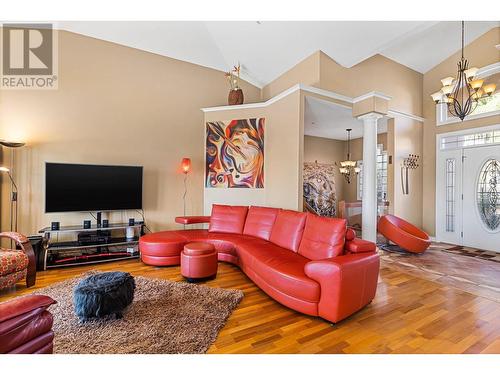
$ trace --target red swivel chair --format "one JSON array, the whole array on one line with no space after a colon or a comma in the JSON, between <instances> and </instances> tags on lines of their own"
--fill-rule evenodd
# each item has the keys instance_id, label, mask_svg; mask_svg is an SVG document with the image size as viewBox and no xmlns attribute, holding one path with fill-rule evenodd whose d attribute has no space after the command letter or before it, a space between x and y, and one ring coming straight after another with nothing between
<instances>
[{"instance_id":1,"label":"red swivel chair","mask_svg":"<svg viewBox=\"0 0 500 375\"><path fill-rule=\"evenodd\" d=\"M430 246L431 242L427 233L421 230L412 224L394 215L386 215L381 217L378 223L378 232L388 239L407 251L413 253L422 253Z\"/></svg>"}]
</instances>

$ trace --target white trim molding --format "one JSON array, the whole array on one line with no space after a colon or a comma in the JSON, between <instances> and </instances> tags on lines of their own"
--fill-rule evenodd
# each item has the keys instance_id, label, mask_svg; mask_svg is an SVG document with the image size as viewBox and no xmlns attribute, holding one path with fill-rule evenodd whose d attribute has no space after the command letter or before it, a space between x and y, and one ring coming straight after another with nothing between
<instances>
[{"instance_id":1,"label":"white trim molding","mask_svg":"<svg viewBox=\"0 0 500 375\"><path fill-rule=\"evenodd\" d=\"M352 99L352 103L356 103L373 97L380 98L388 101L392 99L392 97L379 92L373 91L371 92L370 92L354 98Z\"/></svg>"},{"instance_id":2,"label":"white trim molding","mask_svg":"<svg viewBox=\"0 0 500 375\"><path fill-rule=\"evenodd\" d=\"M377 120L385 116L382 116L384 115L374 112L370 112L368 113L367 113L358 117L357 118L357 119L362 120L373 120L371 121Z\"/></svg>"},{"instance_id":3,"label":"white trim molding","mask_svg":"<svg viewBox=\"0 0 500 375\"><path fill-rule=\"evenodd\" d=\"M333 99L345 102L349 104L353 104L353 99L351 98L335 92L323 89L305 85L299 84L300 89L303 91L327 97Z\"/></svg>"},{"instance_id":4,"label":"white trim molding","mask_svg":"<svg viewBox=\"0 0 500 375\"><path fill-rule=\"evenodd\" d=\"M387 116L392 118L397 117L403 117L411 119L423 123L425 119L422 117L415 115L407 113L401 111L393 110L388 110Z\"/></svg>"}]
</instances>

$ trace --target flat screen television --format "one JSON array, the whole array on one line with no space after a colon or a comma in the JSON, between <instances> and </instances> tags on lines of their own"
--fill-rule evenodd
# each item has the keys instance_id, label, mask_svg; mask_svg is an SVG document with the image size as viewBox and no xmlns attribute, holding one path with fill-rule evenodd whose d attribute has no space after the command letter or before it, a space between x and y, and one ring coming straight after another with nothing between
<instances>
[{"instance_id":1,"label":"flat screen television","mask_svg":"<svg viewBox=\"0 0 500 375\"><path fill-rule=\"evenodd\" d=\"M98 211L106 211L136 209L142 209L143 166L120 166L50 163L46 163L45 194L45 212Z\"/></svg>"}]
</instances>

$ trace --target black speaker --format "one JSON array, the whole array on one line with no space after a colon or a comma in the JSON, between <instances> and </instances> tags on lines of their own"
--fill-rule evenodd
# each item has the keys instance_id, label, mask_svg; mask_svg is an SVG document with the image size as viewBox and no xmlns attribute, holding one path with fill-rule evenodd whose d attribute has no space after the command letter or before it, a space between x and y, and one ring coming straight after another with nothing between
<instances>
[{"instance_id":1,"label":"black speaker","mask_svg":"<svg viewBox=\"0 0 500 375\"><path fill-rule=\"evenodd\" d=\"M127 225L132 226L136 225L135 224L135 219L133 218L129 218L129 224Z\"/></svg>"},{"instance_id":2,"label":"black speaker","mask_svg":"<svg viewBox=\"0 0 500 375\"><path fill-rule=\"evenodd\" d=\"M83 224L83 228L86 229L90 229L91 227L91 221L89 220L84 220Z\"/></svg>"},{"instance_id":3,"label":"black speaker","mask_svg":"<svg viewBox=\"0 0 500 375\"><path fill-rule=\"evenodd\" d=\"M58 222L52 222L51 225L51 230L55 231L60 229L60 223Z\"/></svg>"},{"instance_id":4,"label":"black speaker","mask_svg":"<svg viewBox=\"0 0 500 375\"><path fill-rule=\"evenodd\" d=\"M108 219L104 219L102 222L102 227L104 228L108 228L109 226L109 221Z\"/></svg>"}]
</instances>

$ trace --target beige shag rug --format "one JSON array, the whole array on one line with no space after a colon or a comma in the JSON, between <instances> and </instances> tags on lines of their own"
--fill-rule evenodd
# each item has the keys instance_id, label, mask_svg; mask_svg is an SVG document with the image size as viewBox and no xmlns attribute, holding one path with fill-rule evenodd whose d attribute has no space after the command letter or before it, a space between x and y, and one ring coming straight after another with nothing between
<instances>
[{"instance_id":1,"label":"beige shag rug","mask_svg":"<svg viewBox=\"0 0 500 375\"><path fill-rule=\"evenodd\" d=\"M172 353L205 353L213 342L231 314L243 297L242 291L212 288L199 285L135 276L136 288L133 303L124 311L123 319L94 320L81 323L74 313L73 300L73 289L82 278L90 275L87 273L78 278L71 279L37 290L34 294L48 295L57 301L56 305L51 306L50 310L54 317L53 329L55 333L54 352L68 354L109 354L126 353L149 354Z\"/></svg>"}]
</instances>

